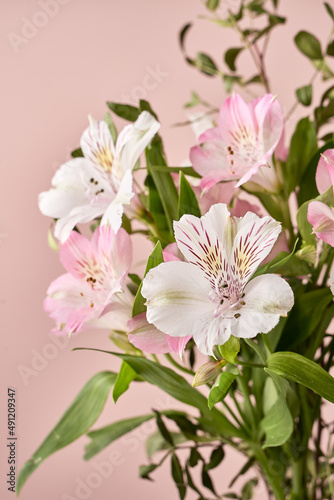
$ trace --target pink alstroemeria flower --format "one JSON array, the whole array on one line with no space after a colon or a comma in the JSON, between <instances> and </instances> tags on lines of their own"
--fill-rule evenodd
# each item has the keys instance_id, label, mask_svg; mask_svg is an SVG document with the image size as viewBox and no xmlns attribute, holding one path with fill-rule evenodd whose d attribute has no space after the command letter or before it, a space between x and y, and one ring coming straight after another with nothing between
<instances>
[{"instance_id":1,"label":"pink alstroemeria flower","mask_svg":"<svg viewBox=\"0 0 334 500\"><path fill-rule=\"evenodd\" d=\"M237 187L249 180L258 170L260 166L266 165L267 159L271 156L281 137L283 128L283 119L281 107L273 95L267 94L261 98L257 98L247 105L239 94L235 94L225 100L221 107L220 111L218 127L209 129L199 137L200 144L192 148L190 152L190 159L195 170L203 176L201 184L202 189L208 189L220 181L238 180Z\"/></svg>"},{"instance_id":2,"label":"pink alstroemeria flower","mask_svg":"<svg viewBox=\"0 0 334 500\"><path fill-rule=\"evenodd\" d=\"M116 235L109 226L99 226L93 234L91 241L73 230L68 239L59 249L60 259L67 272L52 282L47 292L48 297L44 301L44 309L56 322L57 327L52 332L68 334L80 331L87 322L99 318L103 312L107 311L114 296L123 292L124 282L132 261L132 244L129 236L123 228L119 229Z\"/></svg>"},{"instance_id":3,"label":"pink alstroemeria flower","mask_svg":"<svg viewBox=\"0 0 334 500\"><path fill-rule=\"evenodd\" d=\"M244 338L255 337L259 332L267 333L278 324L280 316L286 316L294 301L292 290L284 279L275 275L261 275L249 281L259 265L271 250L281 230L280 224L270 217L261 218L251 212L240 218L231 216L225 204L216 204L201 218L185 214L178 222L174 222L175 237L178 247L188 262L166 262L150 270L143 282L142 293L147 300L147 320L168 335L182 338L191 333L200 351L204 354L212 355L214 346L224 344L231 335Z\"/></svg>"},{"instance_id":4,"label":"pink alstroemeria flower","mask_svg":"<svg viewBox=\"0 0 334 500\"><path fill-rule=\"evenodd\" d=\"M149 112L143 111L134 123L126 126L119 135L115 145L106 122L90 119L90 126L86 129L81 138L81 146L84 157L72 159L61 166L52 179L52 189L39 195L39 208L43 214L58 219L55 226L55 236L64 244L72 229L79 223L85 223L102 216L101 225L109 223L116 233L121 225L124 204L129 204L133 195L132 184L132 171L139 157L159 129L160 124Z\"/></svg>"},{"instance_id":5,"label":"pink alstroemeria flower","mask_svg":"<svg viewBox=\"0 0 334 500\"><path fill-rule=\"evenodd\" d=\"M308 222L313 226L313 232L317 237L321 239L325 242L334 247L334 209L327 206L326 204L319 201L313 201L309 203L307 215Z\"/></svg>"},{"instance_id":6,"label":"pink alstroemeria flower","mask_svg":"<svg viewBox=\"0 0 334 500\"><path fill-rule=\"evenodd\" d=\"M320 194L324 193L332 186L334 186L334 149L327 149L321 156L317 167L316 174L316 178L315 176L317 188Z\"/></svg>"}]
</instances>

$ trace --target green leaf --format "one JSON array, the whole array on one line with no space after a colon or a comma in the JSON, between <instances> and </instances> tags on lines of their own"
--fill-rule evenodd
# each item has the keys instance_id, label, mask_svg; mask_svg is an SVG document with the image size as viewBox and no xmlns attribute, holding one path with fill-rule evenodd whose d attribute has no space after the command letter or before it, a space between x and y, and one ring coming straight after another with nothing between
<instances>
[{"instance_id":1,"label":"green leaf","mask_svg":"<svg viewBox=\"0 0 334 500\"><path fill-rule=\"evenodd\" d=\"M186 108L194 107L202 102L200 96L199 98L198 94L193 91L191 93L191 100L183 106Z\"/></svg>"},{"instance_id":2,"label":"green leaf","mask_svg":"<svg viewBox=\"0 0 334 500\"><path fill-rule=\"evenodd\" d=\"M131 381L135 379L137 374L132 368L123 361L115 383L113 390L113 399L116 404L119 397L128 390Z\"/></svg>"},{"instance_id":3,"label":"green leaf","mask_svg":"<svg viewBox=\"0 0 334 500\"><path fill-rule=\"evenodd\" d=\"M260 75L254 75L254 76L246 81L245 84L246 85L254 83L262 84L262 80Z\"/></svg>"},{"instance_id":4,"label":"green leaf","mask_svg":"<svg viewBox=\"0 0 334 500\"><path fill-rule=\"evenodd\" d=\"M211 410L214 405L223 400L226 396L229 390L237 375L237 373L233 373L225 371L221 373L221 374L211 389L208 398L208 405Z\"/></svg>"},{"instance_id":5,"label":"green leaf","mask_svg":"<svg viewBox=\"0 0 334 500\"><path fill-rule=\"evenodd\" d=\"M161 464L150 464L148 465L141 465L139 468L139 474L140 478L145 479L152 480L149 476L149 474L155 470Z\"/></svg>"},{"instance_id":6,"label":"green leaf","mask_svg":"<svg viewBox=\"0 0 334 500\"><path fill-rule=\"evenodd\" d=\"M157 115L153 110L149 102L143 99L142 98L139 102L139 108L140 112L147 111L157 120L158 120L158 116Z\"/></svg>"},{"instance_id":7,"label":"green leaf","mask_svg":"<svg viewBox=\"0 0 334 500\"><path fill-rule=\"evenodd\" d=\"M198 173L194 171L192 167L181 167L183 166L177 167L173 167L165 165L150 165L150 170L153 171L157 171L167 173L178 173L182 172L185 175L194 177L198 178L202 178L201 177Z\"/></svg>"},{"instance_id":8,"label":"green leaf","mask_svg":"<svg viewBox=\"0 0 334 500\"><path fill-rule=\"evenodd\" d=\"M225 455L224 450L222 446L219 446L213 450L211 454L209 462L205 465L206 470L211 470L217 467L222 461L223 460Z\"/></svg>"},{"instance_id":9,"label":"green leaf","mask_svg":"<svg viewBox=\"0 0 334 500\"><path fill-rule=\"evenodd\" d=\"M117 137L117 130L115 126L114 122L110 113L108 112L104 115L103 119L107 124L113 139L114 144L116 143Z\"/></svg>"},{"instance_id":10,"label":"green leaf","mask_svg":"<svg viewBox=\"0 0 334 500\"><path fill-rule=\"evenodd\" d=\"M221 412L214 408L210 411L207 406L207 398L195 389L181 376L169 368L158 364L145 358L140 356L136 356L97 349L88 349L100 352L104 352L119 357L129 364L134 371L141 377L149 383L158 387L171 396L182 402L198 409L205 416L207 425L212 425L219 430L219 433L227 436L243 436L243 432L232 424ZM80 348L75 350L85 349L87 348Z\"/></svg>"},{"instance_id":11,"label":"green leaf","mask_svg":"<svg viewBox=\"0 0 334 500\"><path fill-rule=\"evenodd\" d=\"M275 373L265 369L272 379L268 378L266 382L265 389L268 393L268 386L273 393L274 402L267 411L260 423L261 428L265 431L266 438L262 448L280 446L286 442L290 437L293 431L293 420L288 406L286 400L286 394L288 385L286 381L277 376ZM268 399L268 395L264 395L265 399Z\"/></svg>"},{"instance_id":12,"label":"green leaf","mask_svg":"<svg viewBox=\"0 0 334 500\"><path fill-rule=\"evenodd\" d=\"M197 449L198 448L192 447L191 450L188 462L190 467L192 468L196 466L197 465L199 461L203 461L203 459Z\"/></svg>"},{"instance_id":13,"label":"green leaf","mask_svg":"<svg viewBox=\"0 0 334 500\"><path fill-rule=\"evenodd\" d=\"M296 89L296 95L299 102L305 106L309 106L311 104L312 100L312 84L310 84Z\"/></svg>"},{"instance_id":14,"label":"green leaf","mask_svg":"<svg viewBox=\"0 0 334 500\"><path fill-rule=\"evenodd\" d=\"M314 126L310 121L308 117L307 117L300 120L292 137L290 146L290 150L286 166L286 181L288 193L292 192L300 182L310 160L317 150L317 135Z\"/></svg>"},{"instance_id":15,"label":"green leaf","mask_svg":"<svg viewBox=\"0 0 334 500\"><path fill-rule=\"evenodd\" d=\"M157 425L160 432L165 441L171 445L173 448L174 444L173 439L170 432L169 432L162 419L160 414L157 410L153 410L155 414L156 418Z\"/></svg>"},{"instance_id":16,"label":"green leaf","mask_svg":"<svg viewBox=\"0 0 334 500\"><path fill-rule=\"evenodd\" d=\"M150 415L139 416L118 421L96 430L91 431L86 435L92 440L85 448L85 452L84 459L87 460L91 458L102 450L111 443L141 425L145 422L154 418L154 414L148 414Z\"/></svg>"},{"instance_id":17,"label":"green leaf","mask_svg":"<svg viewBox=\"0 0 334 500\"><path fill-rule=\"evenodd\" d=\"M240 343L239 339L231 335L227 342L226 342L222 345L219 346L219 350L220 352L222 357L227 361L232 364L236 363L236 359L238 354L240 350Z\"/></svg>"},{"instance_id":18,"label":"green leaf","mask_svg":"<svg viewBox=\"0 0 334 500\"><path fill-rule=\"evenodd\" d=\"M146 155L148 170L153 180L160 198L170 232L173 234L173 221L177 220L178 194L170 173L166 172L161 172L155 169L150 168L151 165L159 165L166 166L166 162L164 157L161 139L157 135L156 139L146 151Z\"/></svg>"},{"instance_id":19,"label":"green leaf","mask_svg":"<svg viewBox=\"0 0 334 500\"><path fill-rule=\"evenodd\" d=\"M212 492L213 492L215 496L217 496L210 476L206 468L206 465L204 461L203 463L201 475L202 479L202 484Z\"/></svg>"},{"instance_id":20,"label":"green leaf","mask_svg":"<svg viewBox=\"0 0 334 500\"><path fill-rule=\"evenodd\" d=\"M334 12L331 6L326 2L324 2L324 5L326 9L328 14L329 14L333 21L334 21Z\"/></svg>"},{"instance_id":21,"label":"green leaf","mask_svg":"<svg viewBox=\"0 0 334 500\"><path fill-rule=\"evenodd\" d=\"M214 11L219 7L220 1L221 0L206 0L206 6L209 10Z\"/></svg>"},{"instance_id":22,"label":"green leaf","mask_svg":"<svg viewBox=\"0 0 334 500\"><path fill-rule=\"evenodd\" d=\"M110 390L116 379L116 374L106 371L97 374L90 379L64 414L58 423L29 460L24 465L19 474L17 485L17 495L28 478L46 458L55 452L71 443L87 432L87 431L94 423L102 411Z\"/></svg>"},{"instance_id":23,"label":"green leaf","mask_svg":"<svg viewBox=\"0 0 334 500\"><path fill-rule=\"evenodd\" d=\"M154 248L148 259L144 276L144 279L149 270L157 266L163 262L163 257L161 244L159 241ZM136 295L133 306L132 311L132 317L133 317L141 313L146 311L145 301L146 299L142 296L141 292L142 286L142 281Z\"/></svg>"},{"instance_id":24,"label":"green leaf","mask_svg":"<svg viewBox=\"0 0 334 500\"><path fill-rule=\"evenodd\" d=\"M254 465L255 461L255 457L253 455L237 473L232 479L228 487L231 488L238 478L242 475L243 475Z\"/></svg>"},{"instance_id":25,"label":"green leaf","mask_svg":"<svg viewBox=\"0 0 334 500\"><path fill-rule=\"evenodd\" d=\"M334 55L334 40L332 40L328 45L326 50L326 54L333 57Z\"/></svg>"},{"instance_id":26,"label":"green leaf","mask_svg":"<svg viewBox=\"0 0 334 500\"><path fill-rule=\"evenodd\" d=\"M71 152L71 156L74 158L79 157L84 157L84 156L83 152L81 148L78 148L76 149Z\"/></svg>"},{"instance_id":27,"label":"green leaf","mask_svg":"<svg viewBox=\"0 0 334 500\"><path fill-rule=\"evenodd\" d=\"M227 65L232 71L236 71L236 67L235 65L236 59L240 53L241 52L243 51L244 47L239 47L241 48L231 48L226 51L224 58Z\"/></svg>"},{"instance_id":28,"label":"green leaf","mask_svg":"<svg viewBox=\"0 0 334 500\"><path fill-rule=\"evenodd\" d=\"M183 53L185 50L184 42L185 40L185 36L190 28L192 27L192 23L188 23L182 28L179 35L179 38L180 46Z\"/></svg>"},{"instance_id":29,"label":"green leaf","mask_svg":"<svg viewBox=\"0 0 334 500\"><path fill-rule=\"evenodd\" d=\"M307 57L312 60L317 60L322 59L322 53L321 46L319 40L315 36L308 32L304 31L300 31L295 37L295 42L300 51Z\"/></svg>"},{"instance_id":30,"label":"green leaf","mask_svg":"<svg viewBox=\"0 0 334 500\"><path fill-rule=\"evenodd\" d=\"M122 104L122 103L111 102L107 102L107 106L118 116L131 122L132 122L136 121L139 116L140 112L139 109L131 105Z\"/></svg>"},{"instance_id":31,"label":"green leaf","mask_svg":"<svg viewBox=\"0 0 334 500\"><path fill-rule=\"evenodd\" d=\"M183 500L186 494L186 486L184 481L183 472L178 458L176 454L174 453L173 452L171 459L171 469L172 477L178 489L180 497L181 500Z\"/></svg>"},{"instance_id":32,"label":"green leaf","mask_svg":"<svg viewBox=\"0 0 334 500\"><path fill-rule=\"evenodd\" d=\"M319 365L299 354L286 351L288 352L277 352L268 357L267 364L268 368L277 374L291 381L301 384L315 392L325 399L334 404L334 378Z\"/></svg>"},{"instance_id":33,"label":"green leaf","mask_svg":"<svg viewBox=\"0 0 334 500\"><path fill-rule=\"evenodd\" d=\"M333 300L333 296L329 288L324 288L311 291L303 294L297 298L288 318L280 340L277 347L278 351L290 350L301 344L306 339L316 330L324 314L324 312L327 307Z\"/></svg>"},{"instance_id":34,"label":"green leaf","mask_svg":"<svg viewBox=\"0 0 334 500\"><path fill-rule=\"evenodd\" d=\"M202 53L197 53L196 55L196 59L194 60L194 64L200 71L209 76L213 76L217 74L218 70L218 69L215 63L212 59L211 57L206 54Z\"/></svg>"},{"instance_id":35,"label":"green leaf","mask_svg":"<svg viewBox=\"0 0 334 500\"><path fill-rule=\"evenodd\" d=\"M254 487L256 487L258 483L258 479L257 478L253 478L251 479L245 483L242 489L241 496L241 500L249 500L253 498L253 493Z\"/></svg>"},{"instance_id":36,"label":"green leaf","mask_svg":"<svg viewBox=\"0 0 334 500\"><path fill-rule=\"evenodd\" d=\"M193 215L197 217L201 217L201 213L198 204L196 196L191 186L181 171L179 175L180 179L180 189L178 209L178 218L180 219L184 214L188 214Z\"/></svg>"},{"instance_id":37,"label":"green leaf","mask_svg":"<svg viewBox=\"0 0 334 500\"><path fill-rule=\"evenodd\" d=\"M202 497L200 490L197 487L194 483L190 473L189 468L186 463L185 467L185 471L187 479L187 484L190 488L196 492Z\"/></svg>"}]
</instances>

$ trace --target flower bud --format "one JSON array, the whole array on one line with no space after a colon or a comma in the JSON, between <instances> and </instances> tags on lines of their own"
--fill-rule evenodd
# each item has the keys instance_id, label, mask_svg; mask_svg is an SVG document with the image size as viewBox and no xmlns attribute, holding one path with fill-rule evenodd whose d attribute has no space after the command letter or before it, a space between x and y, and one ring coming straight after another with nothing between
<instances>
[{"instance_id":1,"label":"flower bud","mask_svg":"<svg viewBox=\"0 0 334 500\"><path fill-rule=\"evenodd\" d=\"M226 361L223 359L216 361L211 361L204 364L198 369L192 382L192 386L195 387L205 384L216 379L221 372L222 367L226 365Z\"/></svg>"}]
</instances>

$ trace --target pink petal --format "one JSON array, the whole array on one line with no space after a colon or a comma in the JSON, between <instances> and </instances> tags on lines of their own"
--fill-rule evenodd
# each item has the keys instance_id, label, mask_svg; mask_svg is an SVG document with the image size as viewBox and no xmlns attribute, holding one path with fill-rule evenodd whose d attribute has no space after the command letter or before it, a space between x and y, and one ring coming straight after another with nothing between
<instances>
[{"instance_id":1,"label":"pink petal","mask_svg":"<svg viewBox=\"0 0 334 500\"><path fill-rule=\"evenodd\" d=\"M329 208L326 204L318 201L313 201L309 203L308 209L307 218L309 222L313 227L313 231L316 235L318 237L330 245L334 247L334 209Z\"/></svg>"},{"instance_id":2,"label":"pink petal","mask_svg":"<svg viewBox=\"0 0 334 500\"><path fill-rule=\"evenodd\" d=\"M156 328L153 324L148 323L146 317L146 313L144 312L128 320L128 337L130 342L137 348L145 352L156 354L168 353L171 349L167 340L167 336Z\"/></svg>"},{"instance_id":3,"label":"pink petal","mask_svg":"<svg viewBox=\"0 0 334 500\"><path fill-rule=\"evenodd\" d=\"M329 189L331 185L334 186L334 149L329 149L324 152L321 156L318 164L315 177L317 188L320 194L324 193Z\"/></svg>"},{"instance_id":4,"label":"pink petal","mask_svg":"<svg viewBox=\"0 0 334 500\"><path fill-rule=\"evenodd\" d=\"M192 337L193 336L181 337L173 337L169 335L166 335L167 340L170 350L178 354L179 354L181 358L185 348L187 343Z\"/></svg>"}]
</instances>

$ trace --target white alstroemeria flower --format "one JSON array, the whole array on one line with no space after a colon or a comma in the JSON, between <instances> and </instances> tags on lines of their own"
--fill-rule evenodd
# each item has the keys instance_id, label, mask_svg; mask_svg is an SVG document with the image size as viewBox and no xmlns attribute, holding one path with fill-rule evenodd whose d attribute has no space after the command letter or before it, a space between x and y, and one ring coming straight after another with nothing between
<instances>
[{"instance_id":1,"label":"white alstroemeria flower","mask_svg":"<svg viewBox=\"0 0 334 500\"><path fill-rule=\"evenodd\" d=\"M271 274L259 276L249 281L261 262L270 252L281 230L280 224L269 216L261 218L249 211L243 218L230 216L226 204L216 204L201 218L185 214L178 222L174 222L175 237L178 247L188 262L165 262L149 271L143 283L142 294L147 300L147 319L163 332L171 336L180 337L192 335L201 353L212 355L214 346L224 344L231 335L243 338L252 338L261 332L268 333L278 322L280 316L285 316L293 305L294 300L291 288L283 278Z\"/></svg>"},{"instance_id":2,"label":"white alstroemeria flower","mask_svg":"<svg viewBox=\"0 0 334 500\"><path fill-rule=\"evenodd\" d=\"M55 236L64 243L76 224L88 222L102 216L101 225L108 223L116 233L121 225L124 204L129 204L133 195L132 188L132 171L139 157L161 126L158 121L147 111L143 111L134 123L126 126L119 135L115 146L107 122L90 119L90 126L86 129L81 138L81 147L85 158L76 158L67 162L60 167L52 179L52 189L39 195L39 208L43 214L58 219L55 228Z\"/></svg>"}]
</instances>

